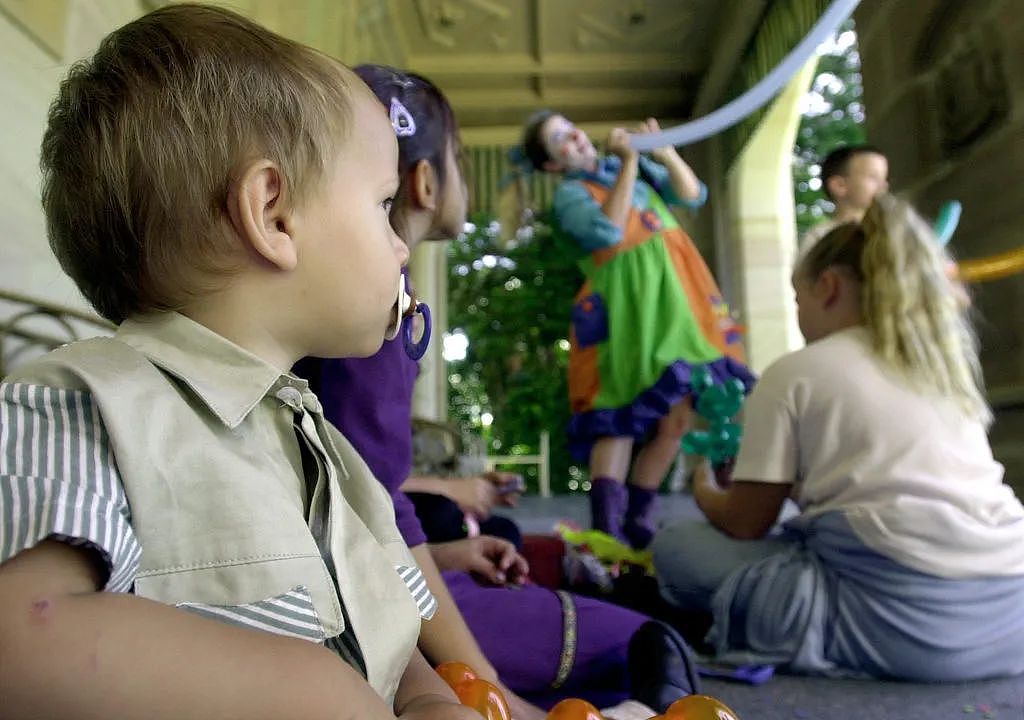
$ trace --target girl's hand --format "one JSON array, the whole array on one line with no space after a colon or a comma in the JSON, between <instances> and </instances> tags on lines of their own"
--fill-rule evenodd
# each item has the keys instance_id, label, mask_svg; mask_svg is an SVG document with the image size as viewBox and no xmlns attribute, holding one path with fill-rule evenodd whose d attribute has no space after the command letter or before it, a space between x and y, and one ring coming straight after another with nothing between
<instances>
[{"instance_id":1,"label":"girl's hand","mask_svg":"<svg viewBox=\"0 0 1024 720\"><path fill-rule=\"evenodd\" d=\"M723 489L718 483L715 473L709 460L704 460L695 467L692 478L692 494L697 505L703 509L705 503L709 497L720 495Z\"/></svg>"},{"instance_id":2,"label":"girl's hand","mask_svg":"<svg viewBox=\"0 0 1024 720\"><path fill-rule=\"evenodd\" d=\"M652 157L658 162L664 165L679 157L679 156L674 146L669 145L651 151ZM660 123L654 118L648 118L640 124L636 130L637 134L647 134L661 132Z\"/></svg>"},{"instance_id":3,"label":"girl's hand","mask_svg":"<svg viewBox=\"0 0 1024 720\"><path fill-rule=\"evenodd\" d=\"M497 491L499 504L509 507L514 507L517 503L519 497L525 489L525 485L522 476L516 473L501 471L489 471L483 474L483 478L493 483Z\"/></svg>"},{"instance_id":4,"label":"girl's hand","mask_svg":"<svg viewBox=\"0 0 1024 720\"><path fill-rule=\"evenodd\" d=\"M609 134L606 143L606 147L609 153L616 155L624 162L634 159L638 156L637 151L630 145L629 134L624 128L614 128Z\"/></svg>"},{"instance_id":5,"label":"girl's hand","mask_svg":"<svg viewBox=\"0 0 1024 720\"><path fill-rule=\"evenodd\" d=\"M524 557L517 552L514 545L506 540L492 536L482 535L476 537L429 545L431 554L439 570L456 570L470 573L482 578L495 585L503 585L510 584L521 585L525 583L529 570L528 564Z\"/></svg>"},{"instance_id":6,"label":"girl's hand","mask_svg":"<svg viewBox=\"0 0 1024 720\"><path fill-rule=\"evenodd\" d=\"M494 482L486 477L475 476L462 478L453 478L445 481L444 489L447 496L458 505L463 512L470 514L481 520L485 519L490 516L493 508L500 501L499 488Z\"/></svg>"}]
</instances>

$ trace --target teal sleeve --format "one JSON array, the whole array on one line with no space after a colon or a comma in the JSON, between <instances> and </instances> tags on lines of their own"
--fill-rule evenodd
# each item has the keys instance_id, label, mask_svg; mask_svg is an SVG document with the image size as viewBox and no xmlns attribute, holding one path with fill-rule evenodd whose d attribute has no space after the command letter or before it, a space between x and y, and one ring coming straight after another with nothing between
<instances>
[{"instance_id":1,"label":"teal sleeve","mask_svg":"<svg viewBox=\"0 0 1024 720\"><path fill-rule=\"evenodd\" d=\"M642 177L659 195L668 205L686 207L693 209L701 208L707 202L708 192L706 185L701 180L698 197L694 199L683 199L678 196L672 186L669 171L664 166L645 156L641 155L639 161L639 166Z\"/></svg>"},{"instance_id":2,"label":"teal sleeve","mask_svg":"<svg viewBox=\"0 0 1024 720\"><path fill-rule=\"evenodd\" d=\"M561 229L571 237L582 247L588 251L592 251L617 244L622 240L622 229L613 223L604 213L601 207L593 198L580 181L571 180L560 184L553 200L553 210L555 218Z\"/></svg>"}]
</instances>

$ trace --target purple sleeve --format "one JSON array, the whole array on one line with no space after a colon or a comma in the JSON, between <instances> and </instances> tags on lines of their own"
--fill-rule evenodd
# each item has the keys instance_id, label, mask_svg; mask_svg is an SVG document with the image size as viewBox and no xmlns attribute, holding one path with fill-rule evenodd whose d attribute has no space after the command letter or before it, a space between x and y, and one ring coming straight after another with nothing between
<instances>
[{"instance_id":1,"label":"purple sleeve","mask_svg":"<svg viewBox=\"0 0 1024 720\"><path fill-rule=\"evenodd\" d=\"M400 489L411 472L412 456L411 403L418 365L405 354L400 339L386 342L377 354L369 358L315 360L305 359L294 370L308 379L323 405L325 415L352 444L391 496L395 509L397 527L409 548L425 543L426 538L412 503Z\"/></svg>"}]
</instances>

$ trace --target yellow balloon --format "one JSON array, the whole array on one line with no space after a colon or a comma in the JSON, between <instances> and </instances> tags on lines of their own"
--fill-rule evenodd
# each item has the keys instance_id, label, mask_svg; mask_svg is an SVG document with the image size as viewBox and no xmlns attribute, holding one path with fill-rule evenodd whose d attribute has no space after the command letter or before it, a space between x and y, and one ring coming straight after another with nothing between
<instances>
[{"instance_id":1,"label":"yellow balloon","mask_svg":"<svg viewBox=\"0 0 1024 720\"><path fill-rule=\"evenodd\" d=\"M957 266L957 276L964 282L973 283L986 282L1001 279L1017 273L1024 272L1024 246L1014 250L982 258L960 261Z\"/></svg>"}]
</instances>

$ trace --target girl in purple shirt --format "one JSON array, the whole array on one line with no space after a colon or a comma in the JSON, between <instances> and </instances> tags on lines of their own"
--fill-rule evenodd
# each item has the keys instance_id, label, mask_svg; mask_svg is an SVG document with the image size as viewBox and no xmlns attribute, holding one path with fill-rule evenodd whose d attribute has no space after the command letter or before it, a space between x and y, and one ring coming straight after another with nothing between
<instances>
[{"instance_id":1,"label":"girl in purple shirt","mask_svg":"<svg viewBox=\"0 0 1024 720\"><path fill-rule=\"evenodd\" d=\"M566 697L584 697L600 705L611 705L632 697L661 712L676 698L696 690L696 676L684 641L671 629L636 612L601 601L550 590L525 582L526 564L510 542L486 535L429 545L413 506L402 490L412 470L411 403L418 366L407 354L401 339L386 342L377 354L367 359L325 360L306 358L295 370L309 379L329 419L347 436L394 499L397 523L439 603L438 613L421 629L420 648L433 664L456 660L469 664L480 677L501 683L517 720L542 720L544 714L537 705L549 706ZM459 141L455 118L442 93L425 78L380 66L360 66L356 71L389 109L399 142L401 184L391 212L391 222L410 248L422 241L449 239L458 235L466 218L467 190L458 161Z\"/></svg>"}]
</instances>

